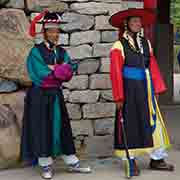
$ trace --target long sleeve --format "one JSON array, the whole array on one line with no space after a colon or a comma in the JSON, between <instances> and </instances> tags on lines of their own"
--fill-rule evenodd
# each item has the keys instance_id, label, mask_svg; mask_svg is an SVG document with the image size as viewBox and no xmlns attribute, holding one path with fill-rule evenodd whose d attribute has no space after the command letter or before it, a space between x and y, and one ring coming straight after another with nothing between
<instances>
[{"instance_id":1,"label":"long sleeve","mask_svg":"<svg viewBox=\"0 0 180 180\"><path fill-rule=\"evenodd\" d=\"M45 87L43 88L50 87L56 87L61 86L62 83L59 79L55 78L53 71L52 73L48 75L48 76L44 78L41 84L41 87Z\"/></svg>"},{"instance_id":2,"label":"long sleeve","mask_svg":"<svg viewBox=\"0 0 180 180\"><path fill-rule=\"evenodd\" d=\"M56 64L53 71L49 76L44 79L43 87L44 86L51 86L59 84L59 85L63 83L64 82L69 82L67 81L71 80L72 76L73 76L73 72L77 71L78 65L74 60L73 62L65 49L63 52L63 59L64 63L60 64Z\"/></svg>"},{"instance_id":3,"label":"long sleeve","mask_svg":"<svg viewBox=\"0 0 180 180\"><path fill-rule=\"evenodd\" d=\"M78 68L78 64L79 63L75 62L75 60L72 60L67 52L68 51L65 51L64 56L64 62L71 65L73 72L76 72Z\"/></svg>"},{"instance_id":4,"label":"long sleeve","mask_svg":"<svg viewBox=\"0 0 180 180\"><path fill-rule=\"evenodd\" d=\"M73 75L73 70L71 65L69 64L62 64L60 65L56 65L54 70L54 74L55 78L59 79L61 82L65 82L70 81Z\"/></svg>"},{"instance_id":5,"label":"long sleeve","mask_svg":"<svg viewBox=\"0 0 180 180\"><path fill-rule=\"evenodd\" d=\"M155 93L155 94L159 94L165 92L167 89L164 81L160 71L158 65L154 56L152 55L150 59L150 70L151 74L154 87Z\"/></svg>"},{"instance_id":6,"label":"long sleeve","mask_svg":"<svg viewBox=\"0 0 180 180\"><path fill-rule=\"evenodd\" d=\"M35 83L37 85L41 85L42 81L43 83L44 78L48 77L51 73L52 72L44 62L37 49L38 48L32 48L32 49L27 59L27 68L28 74L33 83Z\"/></svg>"},{"instance_id":7,"label":"long sleeve","mask_svg":"<svg viewBox=\"0 0 180 180\"><path fill-rule=\"evenodd\" d=\"M55 66L54 73L55 78L56 78L62 81L62 82L66 82L70 81L73 75L73 72L76 72L78 68L78 64L75 61L73 62L70 57L66 50L64 50L64 54L63 57L64 63L62 64L58 64Z\"/></svg>"},{"instance_id":8,"label":"long sleeve","mask_svg":"<svg viewBox=\"0 0 180 180\"><path fill-rule=\"evenodd\" d=\"M30 53L27 59L27 68L29 76L33 83L37 85L38 86L45 88L50 87L56 87L60 86L62 82L55 78L53 71L44 63L44 61L41 56L37 48L33 48Z\"/></svg>"},{"instance_id":9,"label":"long sleeve","mask_svg":"<svg viewBox=\"0 0 180 180\"><path fill-rule=\"evenodd\" d=\"M112 87L113 97L114 101L117 102L124 101L124 96L123 81L122 70L124 62L123 52L122 46L120 42L121 41L117 41L114 45L112 49L111 48L110 57L110 78L112 83Z\"/></svg>"},{"instance_id":10,"label":"long sleeve","mask_svg":"<svg viewBox=\"0 0 180 180\"><path fill-rule=\"evenodd\" d=\"M165 92L167 90L164 80L162 76L155 57L153 54L153 52L151 46L150 47L150 70L152 79L155 92L155 94L159 94Z\"/></svg>"}]
</instances>

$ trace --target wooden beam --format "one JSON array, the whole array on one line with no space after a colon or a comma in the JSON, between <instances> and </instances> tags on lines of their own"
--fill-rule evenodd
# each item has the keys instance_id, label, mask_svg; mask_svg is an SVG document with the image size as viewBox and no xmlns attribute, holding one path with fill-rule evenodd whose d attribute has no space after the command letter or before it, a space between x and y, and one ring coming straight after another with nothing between
<instances>
[{"instance_id":1,"label":"wooden beam","mask_svg":"<svg viewBox=\"0 0 180 180\"><path fill-rule=\"evenodd\" d=\"M155 9L157 6L157 0L144 0L144 8L150 8Z\"/></svg>"},{"instance_id":2,"label":"wooden beam","mask_svg":"<svg viewBox=\"0 0 180 180\"><path fill-rule=\"evenodd\" d=\"M170 4L171 0L164 0L166 1L162 0L158 0L157 2L158 16L158 20L159 24L169 24L170 22Z\"/></svg>"}]
</instances>

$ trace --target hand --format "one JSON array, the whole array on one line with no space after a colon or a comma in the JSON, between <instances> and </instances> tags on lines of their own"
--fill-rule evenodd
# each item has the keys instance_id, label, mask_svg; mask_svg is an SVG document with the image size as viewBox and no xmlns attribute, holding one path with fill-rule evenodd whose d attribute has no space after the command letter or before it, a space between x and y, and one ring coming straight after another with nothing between
<instances>
[{"instance_id":1,"label":"hand","mask_svg":"<svg viewBox=\"0 0 180 180\"><path fill-rule=\"evenodd\" d=\"M116 102L116 106L118 111L121 110L122 110L123 106L123 102Z\"/></svg>"},{"instance_id":2,"label":"hand","mask_svg":"<svg viewBox=\"0 0 180 180\"><path fill-rule=\"evenodd\" d=\"M55 66L53 65L48 65L48 67L52 70L54 70Z\"/></svg>"},{"instance_id":3,"label":"hand","mask_svg":"<svg viewBox=\"0 0 180 180\"><path fill-rule=\"evenodd\" d=\"M157 102L159 98L159 94L154 95L156 96L156 97Z\"/></svg>"}]
</instances>

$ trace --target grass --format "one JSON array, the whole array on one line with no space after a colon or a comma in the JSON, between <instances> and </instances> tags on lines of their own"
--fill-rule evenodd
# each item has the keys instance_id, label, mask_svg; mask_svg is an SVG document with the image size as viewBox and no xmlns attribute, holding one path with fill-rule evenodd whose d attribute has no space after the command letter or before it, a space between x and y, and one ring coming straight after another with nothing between
<instances>
[{"instance_id":1,"label":"grass","mask_svg":"<svg viewBox=\"0 0 180 180\"><path fill-rule=\"evenodd\" d=\"M174 66L173 64L174 68L174 73L180 73L180 66L177 59L177 56L180 51L180 45L174 45Z\"/></svg>"}]
</instances>

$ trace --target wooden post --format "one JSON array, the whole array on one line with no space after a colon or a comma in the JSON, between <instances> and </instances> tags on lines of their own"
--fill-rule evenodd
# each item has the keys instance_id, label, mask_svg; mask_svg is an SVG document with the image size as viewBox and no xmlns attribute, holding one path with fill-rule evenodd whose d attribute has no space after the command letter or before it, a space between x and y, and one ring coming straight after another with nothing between
<instances>
[{"instance_id":1,"label":"wooden post","mask_svg":"<svg viewBox=\"0 0 180 180\"><path fill-rule=\"evenodd\" d=\"M173 56L173 26L174 25L170 24L170 0L167 0L162 2L162 0L157 0L158 17L158 21L156 29L156 44L155 48L158 62L160 66L160 68L163 74L164 75L168 90L160 99L160 101L162 104L166 104L173 103Z\"/></svg>"},{"instance_id":2,"label":"wooden post","mask_svg":"<svg viewBox=\"0 0 180 180\"><path fill-rule=\"evenodd\" d=\"M150 38L150 39L155 50L155 54L162 73L166 82L168 90L165 94L160 97L160 103L165 104L167 104L172 103L173 97L173 27L170 23L170 0L167 0L162 2L162 0L144 0L144 8L148 8L156 10L157 16L157 23L154 25L145 29L145 33L148 38Z\"/></svg>"},{"instance_id":3,"label":"wooden post","mask_svg":"<svg viewBox=\"0 0 180 180\"><path fill-rule=\"evenodd\" d=\"M145 27L145 36L150 40L153 47L154 47L155 43L155 24L151 25L147 27ZM155 11L157 7L157 0L144 0L144 8L151 9Z\"/></svg>"},{"instance_id":4,"label":"wooden post","mask_svg":"<svg viewBox=\"0 0 180 180\"><path fill-rule=\"evenodd\" d=\"M173 25L171 24L157 24L156 27L156 32L155 43L156 41L155 48L155 52L159 66L167 86L168 90L166 93L161 96L160 97L160 103L163 104L172 104L173 102Z\"/></svg>"}]
</instances>

